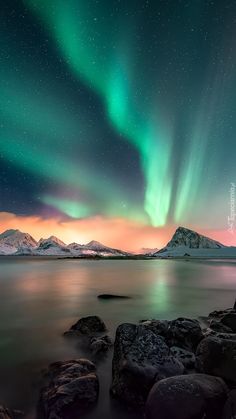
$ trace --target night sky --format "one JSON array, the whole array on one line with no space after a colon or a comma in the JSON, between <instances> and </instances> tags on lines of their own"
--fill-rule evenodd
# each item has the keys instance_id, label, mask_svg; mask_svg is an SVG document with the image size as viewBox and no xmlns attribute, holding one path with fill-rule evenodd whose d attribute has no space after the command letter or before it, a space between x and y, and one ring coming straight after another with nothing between
<instances>
[{"instance_id":1,"label":"night sky","mask_svg":"<svg viewBox=\"0 0 236 419\"><path fill-rule=\"evenodd\" d=\"M73 239L72 230L76 228L76 234L82 241L93 236L95 226L103 226L105 242L113 244L111 237L106 236L106 228L112 231L115 245L125 239L125 232L140 235L139 240L154 246L160 233L181 225L211 232L219 239L223 235L227 242L234 241L231 234L226 238L227 218L230 214L230 184L236 180L236 1L223 0L148 0L1 0L0 30L0 224L4 227L21 227L22 222L29 232L48 229L49 222L52 229L65 223L70 234L64 229L64 239ZM94 238L103 239L101 230ZM79 226L85 231L80 237Z\"/></svg>"}]
</instances>

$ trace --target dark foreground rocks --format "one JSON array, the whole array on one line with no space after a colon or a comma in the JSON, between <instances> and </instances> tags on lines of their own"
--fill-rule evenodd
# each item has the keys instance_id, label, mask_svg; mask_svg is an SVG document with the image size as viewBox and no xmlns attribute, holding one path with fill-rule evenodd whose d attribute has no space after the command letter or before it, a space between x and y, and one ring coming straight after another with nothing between
<instances>
[{"instance_id":1,"label":"dark foreground rocks","mask_svg":"<svg viewBox=\"0 0 236 419\"><path fill-rule=\"evenodd\" d=\"M163 336L169 347L170 346L176 346L189 351L195 351L198 344L204 336L199 322L196 320L185 318L178 318L172 321L162 320L147 320L140 323L151 330L156 334Z\"/></svg>"},{"instance_id":2,"label":"dark foreground rocks","mask_svg":"<svg viewBox=\"0 0 236 419\"><path fill-rule=\"evenodd\" d=\"M218 337L208 337L203 339L199 345L196 353L197 367L199 371L221 377L228 382L232 383L236 385L236 340L222 339Z\"/></svg>"},{"instance_id":3,"label":"dark foreground rocks","mask_svg":"<svg viewBox=\"0 0 236 419\"><path fill-rule=\"evenodd\" d=\"M48 385L41 390L40 407L43 413L44 419L63 419L72 417L75 412L78 412L77 416L79 417L81 412L86 408L97 401L99 389L99 384L96 372L95 365L91 362L85 359L77 359L79 360L74 360L58 362L50 365L48 372Z\"/></svg>"},{"instance_id":4,"label":"dark foreground rocks","mask_svg":"<svg viewBox=\"0 0 236 419\"><path fill-rule=\"evenodd\" d=\"M111 348L113 344L111 338L107 335L103 335L105 336L95 337L91 338L90 343L90 349L92 352L92 353L96 355L105 353Z\"/></svg>"},{"instance_id":5,"label":"dark foreground rocks","mask_svg":"<svg viewBox=\"0 0 236 419\"><path fill-rule=\"evenodd\" d=\"M222 419L235 419L236 417L236 390L233 390L229 392L227 400L225 404L223 412Z\"/></svg>"},{"instance_id":6,"label":"dark foreground rocks","mask_svg":"<svg viewBox=\"0 0 236 419\"><path fill-rule=\"evenodd\" d=\"M117 327L112 364L112 376L111 395L133 408L145 409L146 419L236 419L236 330L235 323L236 309L231 309L215 311L200 321L181 317L174 320L143 320L138 324L124 323ZM87 360L73 360L54 364L50 367L48 375L48 385L42 390L41 401L45 419L65 419L74 418L73 412L76 412L76 419L80 417L84 408L96 402L98 395L99 386L94 364ZM86 342L91 355L105 354L112 345L110 337L103 333L107 330L104 322L97 316L89 316L81 319L71 327L69 334L79 337L79 341ZM0 419L9 419L7 416ZM96 355L95 360L100 361Z\"/></svg>"},{"instance_id":7,"label":"dark foreground rocks","mask_svg":"<svg viewBox=\"0 0 236 419\"><path fill-rule=\"evenodd\" d=\"M2 406L0 406L0 419L12 419L13 417L9 410L6 408Z\"/></svg>"},{"instance_id":8,"label":"dark foreground rocks","mask_svg":"<svg viewBox=\"0 0 236 419\"><path fill-rule=\"evenodd\" d=\"M97 316L88 316L80 319L73 325L71 327L69 331L64 333L67 334L77 334L88 335L105 332L107 330L105 324L101 318Z\"/></svg>"},{"instance_id":9,"label":"dark foreground rocks","mask_svg":"<svg viewBox=\"0 0 236 419\"><path fill-rule=\"evenodd\" d=\"M114 352L112 368L112 384L111 391L114 396L119 398L128 403L135 404L142 404L145 400L151 388L156 381L171 376L182 374L184 371L184 366L179 360L172 355L169 348L165 342L163 337L158 335L143 325L137 326L133 324L122 324L117 329L114 347Z\"/></svg>"},{"instance_id":10,"label":"dark foreground rocks","mask_svg":"<svg viewBox=\"0 0 236 419\"><path fill-rule=\"evenodd\" d=\"M199 374L193 374L189 375L184 375L165 379L155 384L150 393L146 405L146 418L150 419L221 419L224 406L227 396L227 387L223 381L219 378L207 375Z\"/></svg>"},{"instance_id":11,"label":"dark foreground rocks","mask_svg":"<svg viewBox=\"0 0 236 419\"><path fill-rule=\"evenodd\" d=\"M16 410L11 410L3 406L0 406L0 419L19 419L24 417L24 413L22 411Z\"/></svg>"}]
</instances>

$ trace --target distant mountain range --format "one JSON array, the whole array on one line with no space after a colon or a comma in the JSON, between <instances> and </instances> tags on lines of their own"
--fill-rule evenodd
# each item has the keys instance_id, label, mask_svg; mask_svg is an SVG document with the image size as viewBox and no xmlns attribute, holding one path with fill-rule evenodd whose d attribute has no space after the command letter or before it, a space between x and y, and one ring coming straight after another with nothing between
<instances>
[{"instance_id":1,"label":"distant mountain range","mask_svg":"<svg viewBox=\"0 0 236 419\"><path fill-rule=\"evenodd\" d=\"M74 243L67 245L62 241L56 237L52 236L46 239L41 239L37 242L32 236L27 233L24 233L18 230L8 230L1 234L0 235L0 255L13 255L52 256L85 257L94 257L99 256L103 257L116 256L128 256L130 253L108 247L96 241L92 241L84 245Z\"/></svg>"},{"instance_id":2,"label":"distant mountain range","mask_svg":"<svg viewBox=\"0 0 236 419\"><path fill-rule=\"evenodd\" d=\"M84 245L76 243L72 243L68 245L55 236L51 236L46 239L41 239L37 242L32 236L19 230L8 230L0 234L0 255L56 256L65 257L133 257L133 255L124 251L108 247L94 240ZM236 247L228 247L218 242L189 229L182 227L178 227L172 238L162 250L143 248L140 256L161 258L182 257L206 257L213 258L236 257Z\"/></svg>"}]
</instances>

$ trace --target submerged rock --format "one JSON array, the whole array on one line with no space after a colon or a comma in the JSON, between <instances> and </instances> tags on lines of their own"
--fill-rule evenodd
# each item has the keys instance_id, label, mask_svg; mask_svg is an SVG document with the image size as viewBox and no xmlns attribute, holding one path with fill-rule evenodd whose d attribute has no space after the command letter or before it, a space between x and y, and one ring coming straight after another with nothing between
<instances>
[{"instance_id":1,"label":"submerged rock","mask_svg":"<svg viewBox=\"0 0 236 419\"><path fill-rule=\"evenodd\" d=\"M99 385L95 367L93 363L85 359L80 359L76 360L64 361L51 364L48 373L49 382L47 386L43 388L41 392L40 405L43 411L45 419L62 419L69 418L75 411L79 413L83 409L96 402L98 397Z\"/></svg>"},{"instance_id":2,"label":"submerged rock","mask_svg":"<svg viewBox=\"0 0 236 419\"><path fill-rule=\"evenodd\" d=\"M71 327L69 331L64 334L78 334L87 335L97 333L102 333L106 331L106 326L102 319L100 317L96 316L88 316L80 319L73 325Z\"/></svg>"},{"instance_id":3,"label":"submerged rock","mask_svg":"<svg viewBox=\"0 0 236 419\"><path fill-rule=\"evenodd\" d=\"M232 383L236 384L236 341L228 339L222 339L218 337L207 337L201 341L197 349L196 356L196 365L199 371L204 373L213 375L218 376Z\"/></svg>"},{"instance_id":4,"label":"submerged rock","mask_svg":"<svg viewBox=\"0 0 236 419\"><path fill-rule=\"evenodd\" d=\"M221 378L200 374L191 374L189 375L185 375L167 378L155 384L149 394L146 406L146 418L150 419L221 419L223 407L227 397L227 387Z\"/></svg>"},{"instance_id":5,"label":"submerged rock","mask_svg":"<svg viewBox=\"0 0 236 419\"><path fill-rule=\"evenodd\" d=\"M130 404L143 404L149 392L155 381L170 376L182 374L184 370L183 364L170 354L170 350L161 336L156 335L153 331L142 325L137 326L133 324L122 324L117 328L114 349L114 353L112 367L112 382L111 393L115 396Z\"/></svg>"},{"instance_id":6,"label":"submerged rock","mask_svg":"<svg viewBox=\"0 0 236 419\"><path fill-rule=\"evenodd\" d=\"M110 294L101 294L96 297L99 299L107 299L105 300L112 299L131 299L131 297L129 296L120 295Z\"/></svg>"}]
</instances>

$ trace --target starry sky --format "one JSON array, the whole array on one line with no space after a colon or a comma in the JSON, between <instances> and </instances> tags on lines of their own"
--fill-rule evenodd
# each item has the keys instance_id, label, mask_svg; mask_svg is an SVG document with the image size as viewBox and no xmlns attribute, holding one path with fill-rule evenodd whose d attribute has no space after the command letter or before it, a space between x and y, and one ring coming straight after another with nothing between
<instances>
[{"instance_id":1,"label":"starry sky","mask_svg":"<svg viewBox=\"0 0 236 419\"><path fill-rule=\"evenodd\" d=\"M48 233L59 234L63 240L84 242L94 238L109 244L127 248L156 247L163 244L178 224L190 227L230 244L236 243L235 236L227 231L230 212L230 185L236 181L236 50L236 1L226 0L9 0L0 2L0 229L21 227L39 237Z\"/></svg>"}]
</instances>

